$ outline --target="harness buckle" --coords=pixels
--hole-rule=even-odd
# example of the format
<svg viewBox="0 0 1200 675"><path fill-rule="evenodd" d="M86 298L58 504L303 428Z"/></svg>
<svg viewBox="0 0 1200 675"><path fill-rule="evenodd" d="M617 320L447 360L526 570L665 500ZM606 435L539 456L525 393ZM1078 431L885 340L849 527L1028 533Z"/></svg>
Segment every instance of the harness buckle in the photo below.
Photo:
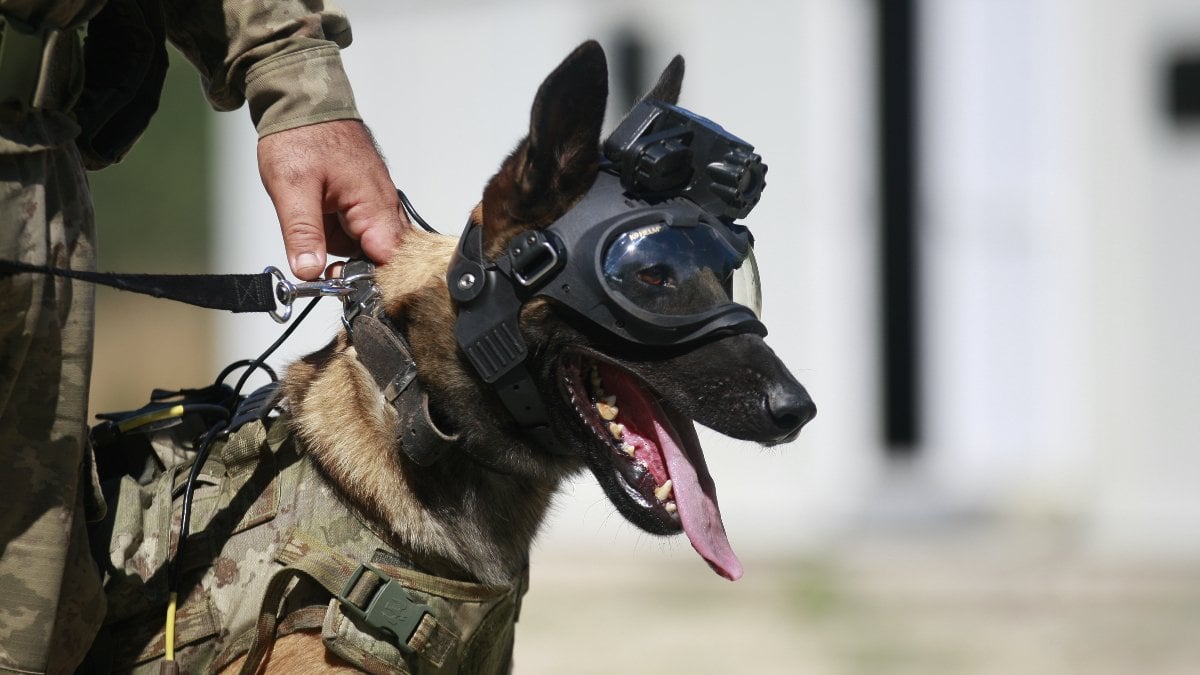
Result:
<svg viewBox="0 0 1200 675"><path fill-rule="evenodd" d="M402 585L376 567L367 563L360 563L358 569L353 573L337 596L344 613L377 629L388 633L396 638L396 645L405 656L414 653L415 649L409 642L425 615L434 615L430 606L415 602ZM362 608L348 597L368 570L378 577L383 583Z"/></svg>

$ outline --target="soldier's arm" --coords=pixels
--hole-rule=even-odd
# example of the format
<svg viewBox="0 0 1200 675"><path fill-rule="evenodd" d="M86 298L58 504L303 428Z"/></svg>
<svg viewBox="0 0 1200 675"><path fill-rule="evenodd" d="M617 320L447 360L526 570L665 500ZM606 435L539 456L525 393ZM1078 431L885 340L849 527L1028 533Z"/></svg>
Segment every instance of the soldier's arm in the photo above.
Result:
<svg viewBox="0 0 1200 675"><path fill-rule="evenodd" d="M258 151L260 172L277 211L290 265L296 275L307 280L317 277L324 268L327 249L346 255L359 247L377 263L386 263L406 228L388 171L358 113L350 85L342 67L339 50L351 42L350 26L343 13L325 8L321 0L205 0L166 0L164 4L168 35L200 72L208 99L218 110L232 110L246 102L260 138Z"/></svg>

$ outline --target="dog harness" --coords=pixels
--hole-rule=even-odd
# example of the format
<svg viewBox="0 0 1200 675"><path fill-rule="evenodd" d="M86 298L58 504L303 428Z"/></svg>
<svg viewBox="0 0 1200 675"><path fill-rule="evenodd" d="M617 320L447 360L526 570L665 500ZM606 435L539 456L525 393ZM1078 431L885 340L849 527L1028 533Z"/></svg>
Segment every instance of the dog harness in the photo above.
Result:
<svg viewBox="0 0 1200 675"><path fill-rule="evenodd" d="M373 673L509 673L515 624L527 582L527 569L505 586L490 587L424 574L348 507L289 433L285 416L271 421L251 421L214 447L201 470L192 505L192 533L179 564L182 582L174 625L175 662L182 673L219 671L246 655L243 673L255 672L277 637L299 631L319 631L327 649L360 669ZM106 623L83 667L86 672L159 672L167 642L163 619L168 600L167 564L177 547L183 485L188 473L186 424L150 433L149 442L167 469L152 479L123 476L109 495L109 518L93 527L94 554L104 576L108 607Z"/></svg>

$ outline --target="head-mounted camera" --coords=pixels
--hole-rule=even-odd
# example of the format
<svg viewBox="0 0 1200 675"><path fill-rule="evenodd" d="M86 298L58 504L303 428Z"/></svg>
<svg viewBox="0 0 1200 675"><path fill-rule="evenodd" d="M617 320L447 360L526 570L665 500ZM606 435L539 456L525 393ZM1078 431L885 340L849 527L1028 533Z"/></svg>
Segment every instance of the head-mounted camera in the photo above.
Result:
<svg viewBox="0 0 1200 675"><path fill-rule="evenodd" d="M765 184L766 167L751 145L734 136L712 121L673 105L647 99L635 106L604 144L604 155L626 190L645 199L678 196L689 199L710 214L729 220L744 218L757 203Z"/></svg>
<svg viewBox="0 0 1200 675"><path fill-rule="evenodd" d="M469 222L448 271L448 287L459 308L455 331L458 342L482 379L495 385L506 406L526 429L545 423L541 403L523 364L527 353L517 320L523 303L535 297L546 297L627 343L650 346L682 345L735 333L767 334L758 318L760 299L752 237L747 228L733 221L748 214L760 198L767 168L751 146L709 120L664 102L648 100L640 102L604 143L604 161L595 182L577 204L545 229L522 232L508 243L506 253L493 262L484 259L481 225Z"/></svg>

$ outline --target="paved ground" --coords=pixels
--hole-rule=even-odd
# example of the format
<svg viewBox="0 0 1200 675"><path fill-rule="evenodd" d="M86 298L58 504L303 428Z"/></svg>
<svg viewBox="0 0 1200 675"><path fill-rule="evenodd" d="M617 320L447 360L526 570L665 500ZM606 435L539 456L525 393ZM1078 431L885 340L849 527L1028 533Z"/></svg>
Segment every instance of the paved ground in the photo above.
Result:
<svg viewBox="0 0 1200 675"><path fill-rule="evenodd" d="M679 558L660 564L615 559L582 561L560 553L535 556L532 585L518 626L516 674L599 673L914 674L1200 674L1200 564L1102 561L1009 535L941 534L904 539L872 537L845 545L827 557L786 560L745 560L747 573L739 583L724 582L699 564Z"/></svg>

